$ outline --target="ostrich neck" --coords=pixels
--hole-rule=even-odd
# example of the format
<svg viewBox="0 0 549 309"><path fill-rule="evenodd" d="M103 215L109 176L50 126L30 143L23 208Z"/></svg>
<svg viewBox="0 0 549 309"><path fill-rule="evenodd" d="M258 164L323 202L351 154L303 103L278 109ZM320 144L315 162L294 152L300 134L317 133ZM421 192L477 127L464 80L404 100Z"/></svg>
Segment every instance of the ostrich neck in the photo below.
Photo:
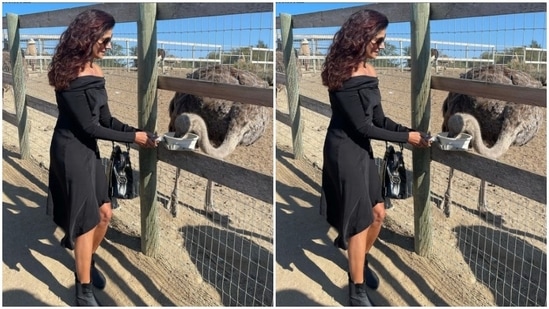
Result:
<svg viewBox="0 0 549 309"><path fill-rule="evenodd" d="M199 136L198 144L201 150L205 153L211 156L219 159L223 159L234 151L237 146L240 142L241 137L240 134L232 134L228 131L222 143L217 148L212 145L208 135L207 127L203 119L199 116L193 115L191 123L192 123L191 130L196 132Z"/></svg>
<svg viewBox="0 0 549 309"><path fill-rule="evenodd" d="M467 115L465 120L466 125L464 130L472 135L472 141L473 147L475 151L484 156L492 159L496 159L503 155L509 148L513 142L513 136L515 136L514 132L505 132L505 130L501 131L497 141L490 148L485 145L482 138L480 126L477 120L473 116Z"/></svg>

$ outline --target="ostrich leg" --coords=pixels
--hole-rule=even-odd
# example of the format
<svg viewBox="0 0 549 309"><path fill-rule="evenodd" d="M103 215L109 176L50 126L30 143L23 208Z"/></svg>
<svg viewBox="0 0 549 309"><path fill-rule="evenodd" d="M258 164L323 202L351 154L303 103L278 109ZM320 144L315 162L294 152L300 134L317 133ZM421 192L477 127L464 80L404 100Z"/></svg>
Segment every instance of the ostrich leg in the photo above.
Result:
<svg viewBox="0 0 549 309"><path fill-rule="evenodd" d="M175 176L174 187L171 195L170 202L170 211L173 217L177 217L178 194L178 185L180 174L180 169L176 167L176 172Z"/></svg>
<svg viewBox="0 0 549 309"><path fill-rule="evenodd" d="M444 195L443 206L444 213L448 218L450 215L450 211L451 195L451 191L452 181L454 170L455 169L451 168L450 169L448 176L448 184L447 189Z"/></svg>
<svg viewBox="0 0 549 309"><path fill-rule="evenodd" d="M479 191L479 195L477 205L479 213L479 215L484 216L482 215L486 216L488 214L489 210L486 201L485 191L486 189L486 182L485 180L481 180L480 188Z"/></svg>
<svg viewBox="0 0 549 309"><path fill-rule="evenodd" d="M213 199L212 201L213 189L213 181L209 179L207 181L206 194L205 199L205 203L204 208L207 213L213 213L215 209L214 208Z"/></svg>

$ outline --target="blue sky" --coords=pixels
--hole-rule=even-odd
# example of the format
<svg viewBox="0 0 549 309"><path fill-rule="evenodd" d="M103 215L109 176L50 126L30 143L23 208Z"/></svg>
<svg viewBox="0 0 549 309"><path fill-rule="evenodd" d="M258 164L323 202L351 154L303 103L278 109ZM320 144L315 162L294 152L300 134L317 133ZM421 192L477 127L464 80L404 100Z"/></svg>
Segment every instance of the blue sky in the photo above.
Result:
<svg viewBox="0 0 549 309"><path fill-rule="evenodd" d="M543 48L547 49L547 37L546 28L547 22L546 13L539 13L517 14L438 21L431 21L431 40L437 42L435 47L451 57L477 56L481 53L490 50L490 46L472 46L473 44L484 45L493 45L496 51L502 51L507 48L522 46L530 46L533 39ZM293 15L350 7L360 6L366 4L365 2L330 3L320 2L309 2L305 3L276 3L276 14L285 13ZM387 38L410 38L410 23L392 23L387 30ZM326 28L294 29L294 35L328 34L334 34L339 28ZM400 46L398 41L388 41L393 45ZM449 44L456 43L471 44L471 46ZM325 48L330 42L324 42Z"/></svg>
<svg viewBox="0 0 549 309"><path fill-rule="evenodd" d="M519 46L529 46L534 39L543 48L547 48L546 13L530 13L439 21L431 21L431 40L439 43L434 46L450 57L474 57L494 47L496 51ZM255 14L246 17L232 16L163 21L158 22L158 40L165 41L192 42L206 44L222 45L225 51L241 46L256 45L259 39L272 48L273 27L271 14ZM281 12L293 15L362 5L366 2L348 2L344 3L310 2L297 3L287 2L276 3L275 9L277 17ZM89 2L71 3L10 3L2 2L2 16L7 13L26 14L94 4ZM409 23L394 23L389 26L387 33L388 38L410 38ZM117 24L114 33L115 39L123 37L136 37L136 23ZM323 34L333 35L338 27L326 28L295 29L294 34L300 35ZM43 28L41 29L22 29L20 34L60 34L64 28ZM190 52L188 47L174 46L164 46L175 54ZM479 44L484 46L453 45L448 42L456 42L460 44ZM329 41L320 43L320 48L327 48ZM211 48L203 48L202 53L210 52ZM399 46L399 41L388 41L394 45ZM410 45L407 41L403 46Z"/></svg>
<svg viewBox="0 0 549 309"><path fill-rule="evenodd" d="M218 16L209 17L158 21L157 26L157 37L158 41L199 44L208 46L196 46L169 44L170 43L159 44L159 47L163 47L171 54L180 57L202 57L218 48L211 45L220 46L221 50L228 51L241 47L256 46L260 40L269 47L273 49L273 13L255 13L253 14ZM6 12L21 15L77 7L81 7L95 4L90 2L70 3L10 3L2 2L2 16L6 16ZM120 41L121 38L136 39L137 23L117 23L113 32L113 42L126 46L125 41ZM20 35L60 35L66 27L51 28L21 29ZM46 43L46 49L53 49L57 42L50 41ZM135 46L135 42L129 41L130 47Z"/></svg>
<svg viewBox="0 0 549 309"><path fill-rule="evenodd" d="M26 3L18 2L11 3L7 2L2 2L2 17L6 16L6 13L12 13L21 15L25 14L36 13L47 11L56 10L81 6L86 6L94 3L84 3L86 2L78 3L56 3L24 2Z"/></svg>

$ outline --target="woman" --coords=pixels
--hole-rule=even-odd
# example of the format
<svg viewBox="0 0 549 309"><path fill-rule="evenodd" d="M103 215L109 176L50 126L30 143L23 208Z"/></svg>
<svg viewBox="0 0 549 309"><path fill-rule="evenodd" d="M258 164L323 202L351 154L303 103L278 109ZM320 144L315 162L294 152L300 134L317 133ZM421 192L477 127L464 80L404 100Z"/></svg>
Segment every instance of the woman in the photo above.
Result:
<svg viewBox="0 0 549 309"><path fill-rule="evenodd" d="M149 148L157 147L152 134L136 129L119 121L110 115L104 77L101 69L93 60L103 58L107 49L111 48L112 31L115 24L114 18L108 13L97 10L88 10L78 15L71 23L63 34L52 58L48 74L49 82L55 89L59 113L50 148L49 190L47 208L54 221L66 233L60 244L74 251L75 267L76 304L83 306L98 306L91 284L98 288L105 288L105 278L95 267L93 256L104 237L112 214L111 203L108 194L108 185L97 142L98 139L129 143L133 142L142 147Z"/></svg>
<svg viewBox="0 0 549 309"><path fill-rule="evenodd" d="M407 142L415 147L428 147L430 144L423 134L400 125L385 116L381 104L381 98L375 69L368 61L377 57L384 44L388 19L381 13L367 9L355 13L347 20L336 34L327 54L321 75L323 84L328 87L332 113L324 145L324 157L321 210L327 217L327 221L338 230L338 236L334 244L348 252L350 306L372 306L364 285L377 289L379 282L377 275L367 265L367 255L379 234L385 213L380 180L371 145L371 139L402 143Z"/></svg>

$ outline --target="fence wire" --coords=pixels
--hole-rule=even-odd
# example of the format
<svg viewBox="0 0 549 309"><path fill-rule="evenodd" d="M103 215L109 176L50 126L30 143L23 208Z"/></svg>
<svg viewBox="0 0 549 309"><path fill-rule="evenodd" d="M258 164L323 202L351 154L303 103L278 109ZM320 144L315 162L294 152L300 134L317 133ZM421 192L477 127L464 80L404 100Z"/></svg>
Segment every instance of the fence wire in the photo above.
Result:
<svg viewBox="0 0 549 309"><path fill-rule="evenodd" d="M431 198L433 233L433 254L428 258L447 271L447 276L456 280L448 280L455 302L450 305L546 306L547 288L546 205L490 184L485 188L489 213L484 215L477 210L480 179L455 171L452 183L451 215L444 216L442 205L448 183L449 168L437 162L431 161ZM437 67L433 61L432 74L458 78L472 68L478 68L487 64L499 64L528 73L545 85L546 73L546 49L539 48L539 43L533 39L539 33L545 38L546 30L545 19L538 14L516 14L515 21L531 20L533 15L537 20L532 27L524 27L522 22L513 23L494 29L494 20L500 26L503 19L498 16L473 19L468 27L461 27L462 21L432 22L431 29L432 48L438 48L441 53ZM401 29L409 29L409 22L403 27L388 26L386 43L389 47L374 63L378 75L384 110L387 116L400 123L411 127L410 67L401 61L409 56L410 33ZM302 139L305 158L318 168L322 169L322 147L331 112L327 92L320 77L322 59L317 59L318 67L306 70L301 66L299 85L302 122L303 126ZM541 175L546 176L546 121L542 122L535 138L523 147L512 147L498 161ZM294 48L298 51L304 39L313 44L311 55L325 56L333 32L306 34L311 29L298 29L294 34ZM388 210L388 220L405 229L412 236L414 232L412 199L393 201L394 208ZM283 141L292 141L287 102L280 98L277 107L277 146L293 148L291 144L283 145ZM449 92L432 89L430 134L441 132L442 116L442 103ZM385 147L385 142L373 141L374 155L381 161ZM412 158L411 151L404 150L405 158L411 180ZM479 44L478 37L498 37L493 44ZM283 88L278 97L287 95Z"/></svg>
<svg viewBox="0 0 549 309"><path fill-rule="evenodd" d="M178 191L179 198L177 218L170 214L169 203L175 182L175 167L159 161L157 165L158 185L157 189L160 239L159 254L174 269L185 269L186 277L181 279L190 281L189 287L196 289L195 298L182 305L269 306L273 304L273 222L272 205L226 187L214 184L213 193L215 208L213 214L203 210L207 179L185 171L181 172ZM158 32L158 47L166 50L166 57L159 60L159 74L185 77L196 69L217 63L235 66L255 73L272 84L273 58L272 39L261 41L261 37L272 38L272 13L253 13L224 17L208 17L185 20L159 21L158 29L170 29ZM137 97L136 36L137 30L135 22L116 26L114 30L113 49L106 59L99 61L105 75L111 113L122 121L136 127L138 118ZM28 43L31 38L40 45L37 56L26 55L26 62L34 61L35 66L25 68L28 74L26 83L27 95L55 104L54 92L47 80L47 65L60 34L44 35L35 35L31 32L22 36L23 53L28 47ZM249 147L240 147L225 160L234 164L271 176L273 172L272 153L272 120L257 144ZM29 138L32 157L44 167L49 167L49 153L42 150L48 149L56 118L30 107L29 118L32 128ZM113 220L116 224L131 228L136 235L140 235L139 198L132 200L118 201L121 207L114 210ZM168 104L175 93L159 89L157 133L162 134L168 131ZM112 147L111 142L99 141L102 157L109 157ZM131 154L133 167L139 171L139 152L132 148ZM15 114L14 107L4 106L4 111ZM167 36L171 37L169 41L162 39ZM190 27L193 23L201 26Z"/></svg>

